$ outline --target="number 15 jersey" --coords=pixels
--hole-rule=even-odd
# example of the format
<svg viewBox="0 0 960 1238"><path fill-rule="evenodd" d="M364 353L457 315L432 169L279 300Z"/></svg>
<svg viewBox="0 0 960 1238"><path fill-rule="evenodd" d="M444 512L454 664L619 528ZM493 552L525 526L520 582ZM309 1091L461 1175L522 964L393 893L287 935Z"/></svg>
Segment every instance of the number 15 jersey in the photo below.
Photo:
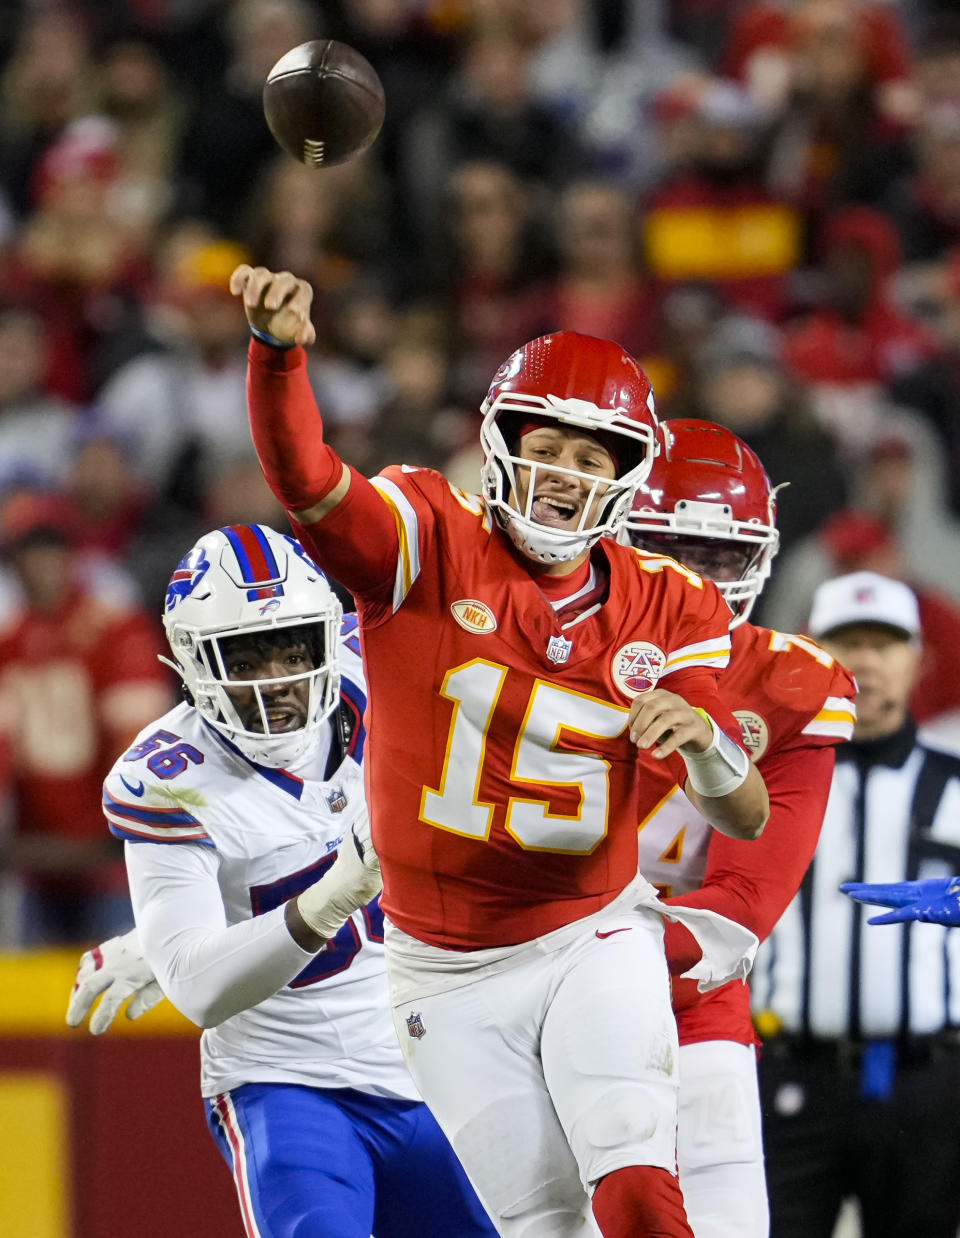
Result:
<svg viewBox="0 0 960 1238"><path fill-rule="evenodd" d="M396 925L415 938L445 948L474 949L525 942L604 907L636 876L636 823L648 806L645 786L652 757L639 756L627 733L629 704L637 694L660 685L711 711L725 731L740 732L717 694L716 679L729 658L729 610L715 586L667 559L606 542L593 549L595 567L609 578L608 594L600 610L565 630L538 585L534 568L514 550L479 498L456 490L436 471L390 468L370 483L355 473L346 499L320 522L297 529L306 547L357 595L369 688L367 781L374 840L384 873L383 908ZM380 564L380 580L361 574ZM392 518L385 536L384 505Z"/></svg>

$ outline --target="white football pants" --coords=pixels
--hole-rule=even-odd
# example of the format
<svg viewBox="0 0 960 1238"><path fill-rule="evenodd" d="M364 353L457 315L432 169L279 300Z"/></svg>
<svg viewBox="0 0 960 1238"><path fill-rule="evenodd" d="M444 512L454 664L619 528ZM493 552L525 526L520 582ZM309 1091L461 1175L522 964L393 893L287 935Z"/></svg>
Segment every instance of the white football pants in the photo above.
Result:
<svg viewBox="0 0 960 1238"><path fill-rule="evenodd" d="M769 1238L769 1219L762 1143L761 1112L754 1048L729 1041L712 1041L681 1046L678 1147L680 1181L690 1224L696 1238Z"/></svg>
<svg viewBox="0 0 960 1238"><path fill-rule="evenodd" d="M594 1184L612 1170L631 1165L654 1165L675 1173L679 1049L662 941L662 919L646 909L606 910L523 946L456 956L415 943L413 958L407 949L412 941L388 925L387 942L402 956L391 969L395 1026L414 1080L452 1145L503 1238L594 1238L598 1233L588 1198ZM462 968L456 975L437 976L445 962Z"/></svg>

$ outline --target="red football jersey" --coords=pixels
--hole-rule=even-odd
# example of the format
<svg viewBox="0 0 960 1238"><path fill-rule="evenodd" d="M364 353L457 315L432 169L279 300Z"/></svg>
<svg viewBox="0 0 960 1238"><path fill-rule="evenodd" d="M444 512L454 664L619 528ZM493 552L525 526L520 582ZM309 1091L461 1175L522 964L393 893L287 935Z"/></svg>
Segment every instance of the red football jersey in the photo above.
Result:
<svg viewBox="0 0 960 1238"><path fill-rule="evenodd" d="M104 833L99 789L119 746L127 744L141 727L169 705L172 693L168 677L156 657L161 638L157 625L140 609L113 609L86 593L77 592L54 614L29 609L0 634L0 726L10 750L10 775L18 833L100 841Z"/></svg>
<svg viewBox="0 0 960 1238"><path fill-rule="evenodd" d="M492 520L482 500L455 489L436 471L392 468L369 483L355 474L348 496L328 517L298 532L307 548L357 596L369 687L367 777L373 833L384 876L383 908L397 925L420 940L451 948L478 948L523 942L600 909L636 876L636 824L657 761L638 754L627 733L628 707L637 694L658 684L709 710L726 730L737 726L717 693L717 675L729 657L729 611L717 588L669 559L606 542L594 549L595 562L609 575L609 594L599 611L562 630L533 573Z"/></svg>
<svg viewBox="0 0 960 1238"><path fill-rule="evenodd" d="M745 623L733 629L731 661L721 677L721 690L740 724L744 744L763 774L771 804L770 818L760 840L747 842L730 839L712 830L664 770L659 771L662 796L654 809L640 822L639 870L659 887L667 902L712 909L750 928L763 941L792 899L814 854L830 787L835 744L851 739L855 717L853 677L810 638L785 634ZM695 981L673 981L681 1043L725 1038L749 1044L755 1042L747 985L732 983L706 994L697 993ZM677 975L699 958L699 950L681 927L667 924L667 943L672 972Z"/></svg>

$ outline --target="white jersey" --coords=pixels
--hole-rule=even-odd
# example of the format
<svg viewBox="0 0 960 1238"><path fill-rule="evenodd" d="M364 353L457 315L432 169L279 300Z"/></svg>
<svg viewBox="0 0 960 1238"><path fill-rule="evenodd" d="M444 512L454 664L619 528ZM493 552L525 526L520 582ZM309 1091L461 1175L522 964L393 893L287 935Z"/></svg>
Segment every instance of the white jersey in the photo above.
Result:
<svg viewBox="0 0 960 1238"><path fill-rule="evenodd" d="M182 1011L206 1028L201 1039L202 1095L210 1097L247 1082L280 1082L357 1090L400 1099L419 1099L402 1058L390 1016L379 899L354 914L324 952L312 956L295 944L283 920L283 904L322 876L364 803L362 760L365 689L358 655L346 644L342 654L341 708L350 713L353 727L345 757L334 743L334 721L322 729L310 755L289 771L255 765L203 720L194 708L184 703L144 729L105 779L103 805L112 833L126 841L127 868L142 947L166 994Z"/></svg>

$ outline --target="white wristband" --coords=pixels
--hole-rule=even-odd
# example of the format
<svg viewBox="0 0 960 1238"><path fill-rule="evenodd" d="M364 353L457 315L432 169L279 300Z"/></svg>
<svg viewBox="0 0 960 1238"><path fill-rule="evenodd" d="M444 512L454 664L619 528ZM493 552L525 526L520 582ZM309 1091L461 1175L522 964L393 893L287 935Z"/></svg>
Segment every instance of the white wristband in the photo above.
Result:
<svg viewBox="0 0 960 1238"><path fill-rule="evenodd" d="M679 750L687 768L689 784L699 794L709 798L716 798L730 794L743 784L749 772L750 760L745 751L720 730L715 720L704 710L697 708L697 712L708 722L712 730L712 742L706 750L698 752L687 751L682 746Z"/></svg>
<svg viewBox="0 0 960 1238"><path fill-rule="evenodd" d="M323 877L297 897L297 907L305 923L322 938L332 939L354 911L367 904L381 892L382 882L378 860L369 837L369 824L365 814L344 837L335 861Z"/></svg>

